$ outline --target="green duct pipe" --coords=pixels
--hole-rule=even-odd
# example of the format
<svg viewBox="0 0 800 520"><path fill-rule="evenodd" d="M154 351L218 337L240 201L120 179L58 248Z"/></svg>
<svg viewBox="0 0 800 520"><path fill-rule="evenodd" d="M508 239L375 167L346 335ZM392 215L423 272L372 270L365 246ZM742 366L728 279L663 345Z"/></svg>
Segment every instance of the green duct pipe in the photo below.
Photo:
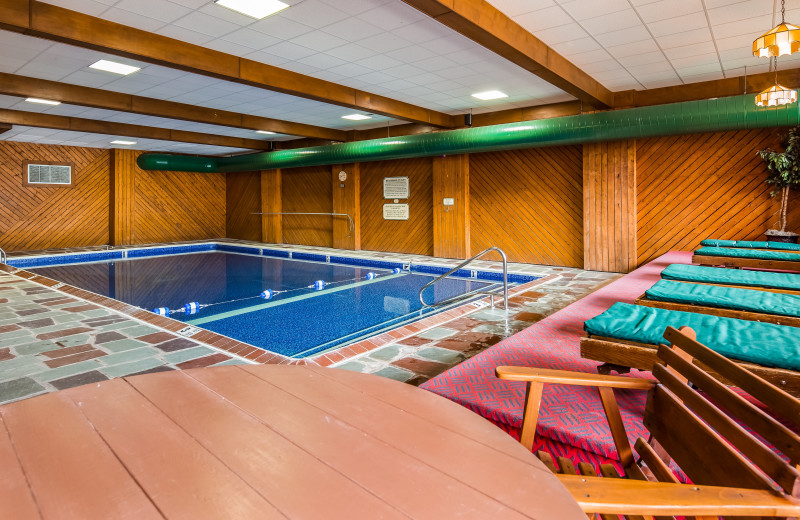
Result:
<svg viewBox="0 0 800 520"><path fill-rule="evenodd" d="M323 146L251 154L229 157L201 157L160 154L142 154L137 161L141 169L152 170L202 172L238 172L407 158L574 144L692 133L797 125L800 121L798 103L777 107L757 108L751 95L739 96L603 112L499 125L345 143Z"/></svg>

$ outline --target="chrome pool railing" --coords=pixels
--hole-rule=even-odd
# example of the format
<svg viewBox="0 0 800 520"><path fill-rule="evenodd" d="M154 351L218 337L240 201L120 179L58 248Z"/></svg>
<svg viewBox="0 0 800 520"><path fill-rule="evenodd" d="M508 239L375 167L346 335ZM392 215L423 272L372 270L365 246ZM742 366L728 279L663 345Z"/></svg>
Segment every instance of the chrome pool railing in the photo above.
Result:
<svg viewBox="0 0 800 520"><path fill-rule="evenodd" d="M320 213L298 212L281 212L269 213L253 212L252 215L306 215L329 216L340 216L347 217L348 221L348 233L346 238L351 237L354 230L354 221L350 215L346 213Z"/></svg>
<svg viewBox="0 0 800 520"><path fill-rule="evenodd" d="M503 265L503 293L504 309L508 309L508 263L506 254L497 247L491 247L466 260L423 286L419 292L419 299L423 306L433 308L471 298L476 294L485 294L491 296L491 304L493 309L495 292L486 291L476 291L453 297L437 302L429 304L424 301L423 295L423 291L431 286L486 254L493 251L497 252L501 256Z"/></svg>
<svg viewBox="0 0 800 520"><path fill-rule="evenodd" d="M6 264L7 262L7 254L1 247L0 249L0 263Z"/></svg>

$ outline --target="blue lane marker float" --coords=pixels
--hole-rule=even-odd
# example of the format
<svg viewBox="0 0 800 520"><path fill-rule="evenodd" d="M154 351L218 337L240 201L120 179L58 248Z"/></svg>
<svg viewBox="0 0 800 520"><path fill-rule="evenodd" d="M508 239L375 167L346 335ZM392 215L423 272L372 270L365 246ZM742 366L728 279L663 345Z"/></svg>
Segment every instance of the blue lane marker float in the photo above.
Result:
<svg viewBox="0 0 800 520"><path fill-rule="evenodd" d="M152 312L161 316L169 316L173 314L183 313L187 315L193 315L199 313L199 311L208 307L247 300L254 298L260 298L266 300L270 300L279 294L310 289L318 291L324 290L329 285L338 284L348 282L359 281L363 279L368 280L373 280L381 276L373 272L368 272L366 276L334 282L326 282L323 280L317 280L311 285L301 288L278 291L269 289L265 290L255 297L249 297L232 300L210 304L201 304L198 302L190 302L185 304L182 308L176 309L171 309L167 307L160 307L152 309ZM393 275L400 274L403 270L399 268L394 268L391 273Z"/></svg>

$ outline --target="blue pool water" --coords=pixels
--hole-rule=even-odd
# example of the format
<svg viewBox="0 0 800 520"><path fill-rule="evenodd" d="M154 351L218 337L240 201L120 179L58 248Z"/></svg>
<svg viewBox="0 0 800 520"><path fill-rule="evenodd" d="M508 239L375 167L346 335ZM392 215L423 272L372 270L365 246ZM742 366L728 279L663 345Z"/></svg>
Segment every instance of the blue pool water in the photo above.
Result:
<svg viewBox="0 0 800 520"><path fill-rule="evenodd" d="M389 328L417 319L436 311L422 307L418 299L419 289L433 278L429 275L404 272L395 275L391 270L272 258L214 251L201 253L45 267L31 269L39 274L146 309L161 307L180 310L188 301L208 305L193 316L175 312L171 317L286 356L304 357L359 340ZM447 278L426 291L425 301L441 301L450 297L493 286L492 282ZM261 299L258 294L268 289L279 293L270 300ZM319 279L328 285L321 292L308 287ZM376 279L366 280L368 272L375 273Z"/></svg>

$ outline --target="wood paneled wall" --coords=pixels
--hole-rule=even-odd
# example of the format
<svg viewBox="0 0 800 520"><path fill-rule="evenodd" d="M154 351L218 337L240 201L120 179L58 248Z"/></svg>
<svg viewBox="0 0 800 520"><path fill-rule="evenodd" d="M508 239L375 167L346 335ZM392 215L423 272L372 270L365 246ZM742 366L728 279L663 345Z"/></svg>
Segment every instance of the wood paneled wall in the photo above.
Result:
<svg viewBox="0 0 800 520"><path fill-rule="evenodd" d="M332 201L331 166L316 166L312 167L293 168L282 170L281 190L282 194L282 211L286 213L302 212L309 213L332 213ZM332 247L332 233L333 225L331 216L307 215L292 215L284 214L282 220L283 224L282 233L283 243L328 247Z"/></svg>
<svg viewBox="0 0 800 520"><path fill-rule="evenodd" d="M694 250L704 238L751 240L764 240L763 233L777 222L778 198L770 198L771 187L765 183L766 167L756 152L766 147L779 147L781 129L758 129L753 130L700 134L643 139L638 142L637 186L638 214L638 263L644 263L670 250ZM795 191L789 230L800 231L800 199Z"/></svg>
<svg viewBox="0 0 800 520"><path fill-rule="evenodd" d="M570 146L471 154L469 179L471 246L471 255L496 245L504 250L511 261L575 267L583 267L583 232L582 155L581 146Z"/></svg>
<svg viewBox="0 0 800 520"><path fill-rule="evenodd" d="M433 158L433 202L434 256L440 257L465 259L470 256L470 223L469 210L470 206L469 183L469 155L463 154ZM445 206L442 201L446 198L453 198L453 206Z"/></svg>
<svg viewBox="0 0 800 520"><path fill-rule="evenodd" d="M583 144L584 251L584 269L617 272L627 272L637 267L636 232L636 141L631 139L608 142Z"/></svg>
<svg viewBox="0 0 800 520"><path fill-rule="evenodd" d="M261 213L261 172L243 172L241 173L230 173L226 175L226 237L244 240L257 241L262 241L262 216L254 213Z"/></svg>
<svg viewBox="0 0 800 520"><path fill-rule="evenodd" d="M109 238L109 150L60 146L54 146L5 141L0 143L0 246L7 251L76 247L108 244ZM74 187L51 187L23 186L23 164L25 160L65 163L73 163Z"/></svg>
<svg viewBox="0 0 800 520"><path fill-rule="evenodd" d="M332 212L350 216L350 218L339 216L333 217L333 229L332 242L334 248L357 250L361 249L361 220L360 197L360 164L334 165L331 169L332 201ZM340 171L347 175L344 181L340 180Z"/></svg>
<svg viewBox="0 0 800 520"><path fill-rule="evenodd" d="M361 199L362 249L426 255L433 255L433 216L432 201L433 171L431 158L416 158L399 160L361 163ZM400 200L409 204L410 218L406 221L383 220L383 204L394 202L383 198L383 177L409 176L410 196L407 201Z"/></svg>
<svg viewBox="0 0 800 520"><path fill-rule="evenodd" d="M112 234L117 244L143 244L221 238L225 236L226 216L226 184L225 173L152 172L141 170L135 163L135 159L141 152L130 150L114 150L113 170L111 174L115 181L115 191L113 212L129 212L127 216L118 216L111 219L115 223L128 220L131 227L124 233L115 229ZM117 189L117 179L125 179L125 183L133 183L133 188ZM128 171L116 171L123 167Z"/></svg>

